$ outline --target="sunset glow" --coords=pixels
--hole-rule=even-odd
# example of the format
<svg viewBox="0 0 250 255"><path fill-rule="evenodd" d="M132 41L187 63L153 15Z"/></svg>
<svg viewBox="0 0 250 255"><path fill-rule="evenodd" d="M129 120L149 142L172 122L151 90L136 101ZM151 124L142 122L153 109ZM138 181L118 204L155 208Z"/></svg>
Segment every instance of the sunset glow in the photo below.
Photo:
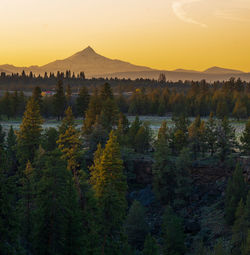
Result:
<svg viewBox="0 0 250 255"><path fill-rule="evenodd" d="M40 0L1 0L0 19L1 40L0 45L0 64L13 64L19 66L42 65L55 60L65 58L85 48L90 45L99 53L110 58L124 60L134 64L147 66L159 69L166 69L171 70L179 68L202 70L212 66L219 66L237 69L250 72L250 35L249 31L250 25L250 0L244 0L135 0Z"/></svg>

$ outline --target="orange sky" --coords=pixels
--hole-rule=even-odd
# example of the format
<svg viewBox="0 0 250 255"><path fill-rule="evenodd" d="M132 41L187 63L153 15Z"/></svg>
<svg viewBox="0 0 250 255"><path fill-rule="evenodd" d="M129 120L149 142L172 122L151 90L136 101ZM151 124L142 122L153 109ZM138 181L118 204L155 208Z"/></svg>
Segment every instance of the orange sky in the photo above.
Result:
<svg viewBox="0 0 250 255"><path fill-rule="evenodd" d="M99 53L108 57L128 61L135 64L148 66L160 69L173 69L180 68L202 70L215 65L230 68L240 69L244 71L250 71L250 0L135 0L24 0L1 0L0 15L0 64L12 64L20 66L35 65L42 65L54 60L65 58L90 45Z"/></svg>

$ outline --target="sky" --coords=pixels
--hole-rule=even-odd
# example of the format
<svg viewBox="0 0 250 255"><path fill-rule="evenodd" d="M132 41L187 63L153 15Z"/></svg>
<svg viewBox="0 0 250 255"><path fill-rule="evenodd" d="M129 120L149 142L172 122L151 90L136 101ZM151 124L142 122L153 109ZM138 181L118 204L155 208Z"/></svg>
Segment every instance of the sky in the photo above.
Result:
<svg viewBox="0 0 250 255"><path fill-rule="evenodd" d="M85 48L90 45L96 52L109 58L122 60L137 64L159 69L172 70L179 68L198 70L203 70L212 66L218 66L237 69L250 72L250 0L0 0L0 64L13 64L19 66L42 65L57 59L63 59Z"/></svg>

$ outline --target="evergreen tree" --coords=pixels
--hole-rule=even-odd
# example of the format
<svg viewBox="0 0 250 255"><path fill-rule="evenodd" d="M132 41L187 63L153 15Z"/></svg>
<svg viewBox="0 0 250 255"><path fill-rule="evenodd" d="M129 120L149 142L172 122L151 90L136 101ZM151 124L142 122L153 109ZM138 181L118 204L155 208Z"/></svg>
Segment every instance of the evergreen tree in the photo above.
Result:
<svg viewBox="0 0 250 255"><path fill-rule="evenodd" d="M112 98L107 98L102 104L102 108L100 114L100 123L109 133L113 127L117 125L118 119L118 109L116 105L115 100Z"/></svg>
<svg viewBox="0 0 250 255"><path fill-rule="evenodd" d="M96 195L101 212L103 240L102 245L102 254L117 254L117 250L115 248L115 244L121 230L122 225L125 215L125 211L127 206L126 199L126 195L127 187L126 178L123 173L123 163L121 159L120 150L119 145L113 131L110 134L109 139L103 151L99 147L97 153L95 153L94 164L91 168L91 182Z"/></svg>
<svg viewBox="0 0 250 255"><path fill-rule="evenodd" d="M82 226L81 217L77 194L75 188L71 172L66 170L66 163L61 159L61 155L56 151L50 153L50 155L45 155L44 161L45 163L42 169L41 178L37 184L34 215L34 254L42 255L77 254L82 254L83 244L81 241L82 237Z"/></svg>
<svg viewBox="0 0 250 255"><path fill-rule="evenodd" d="M247 109L245 105L244 106L244 101L240 98L236 101L235 106L233 110L232 115L239 121L240 118L246 118L247 116Z"/></svg>
<svg viewBox="0 0 250 255"><path fill-rule="evenodd" d="M77 114L78 116L82 116L84 117L88 106L90 97L88 91L88 89L84 86L82 86L80 90L79 94L76 100L76 106Z"/></svg>
<svg viewBox="0 0 250 255"><path fill-rule="evenodd" d="M195 120L191 125L188 130L189 134L189 137L193 153L194 153L194 159L197 159L198 153L200 152L201 148L201 136L200 129L201 123L200 116L197 116Z"/></svg>
<svg viewBox="0 0 250 255"><path fill-rule="evenodd" d="M143 252L143 255L157 255L161 254L159 252L159 248L157 243L154 237L153 237L149 234L148 234L145 240Z"/></svg>
<svg viewBox="0 0 250 255"><path fill-rule="evenodd" d="M79 132L76 130L74 122L74 117L70 106L68 108L65 113L65 117L62 122L61 126L59 128L59 137L57 142L58 146L62 153L62 158L68 161L68 170L72 171L73 174L76 179L75 181L78 183L77 176L77 170L79 167L79 161L78 163L79 156L79 152L81 143L79 137Z"/></svg>
<svg viewBox="0 0 250 255"><path fill-rule="evenodd" d="M137 133L134 140L134 147L135 151L141 153L145 153L149 150L150 146L151 136L151 132L150 128L148 124L144 123L140 128Z"/></svg>
<svg viewBox="0 0 250 255"><path fill-rule="evenodd" d="M81 212L82 216L83 234L83 238L84 250L83 254L92 255L99 255L101 252L101 247L103 235L102 236L101 230L102 220L100 210L97 199L95 195L94 191L89 183L89 180L86 172L80 169L79 174L79 182L81 191L83 195L80 201Z"/></svg>
<svg viewBox="0 0 250 255"><path fill-rule="evenodd" d="M11 112L13 117L15 117L19 114L18 113L20 106L20 102L21 104L20 100L17 90L15 90L13 94L11 96Z"/></svg>
<svg viewBox="0 0 250 255"><path fill-rule="evenodd" d="M56 149L57 147L57 143L56 143L59 137L59 133L56 128L51 127L47 129L46 128L42 136L42 143L41 141L42 146L45 151L52 151Z"/></svg>
<svg viewBox="0 0 250 255"><path fill-rule="evenodd" d="M33 222L34 224L33 219L34 201L34 181L35 183L34 174L34 170L30 162L28 160L25 171L23 172L23 176L21 180L21 186L22 184L21 192L20 207L20 214L21 222L22 236L25 249L27 253L31 253L32 252Z"/></svg>
<svg viewBox="0 0 250 255"><path fill-rule="evenodd" d="M122 92L123 91L119 91L119 95L120 96L116 97L116 103L118 108L120 112L127 113L128 111L128 104L126 99Z"/></svg>
<svg viewBox="0 0 250 255"><path fill-rule="evenodd" d="M244 199L241 199L237 208L235 215L235 221L233 227L233 234L232 239L233 249L233 253L231 254L236 255L241 254L241 250L243 245L246 241L247 237L247 224L245 214L245 206L243 200Z"/></svg>
<svg viewBox="0 0 250 255"><path fill-rule="evenodd" d="M184 242L185 239L184 232L181 219L175 215L171 207L167 207L163 217L162 234L163 247L162 245L164 255L184 255L186 250Z"/></svg>
<svg viewBox="0 0 250 255"><path fill-rule="evenodd" d="M6 91L2 99L2 109L1 109L3 114L7 116L7 117L9 121L10 117L12 117L12 113L11 100L11 96L9 92L7 91Z"/></svg>
<svg viewBox="0 0 250 255"><path fill-rule="evenodd" d="M176 185L174 193L175 193L174 204L177 207L185 205L188 202L190 195L192 187L191 183L192 183L190 171L192 162L190 150L187 148L183 148L179 156L176 160L175 167L176 165L175 175Z"/></svg>
<svg viewBox="0 0 250 255"><path fill-rule="evenodd" d="M17 157L17 139L12 126L11 126L9 130L8 135L6 141L6 155L8 164L9 174L14 176L17 171L18 166Z"/></svg>
<svg viewBox="0 0 250 255"><path fill-rule="evenodd" d="M99 120L99 119L98 115L95 123L92 129L92 130L91 134L87 136L86 134L84 137L86 139L84 139L89 148L89 150L91 153L95 151L99 143L103 146L105 145L108 139L109 135L108 131L102 126Z"/></svg>
<svg viewBox="0 0 250 255"><path fill-rule="evenodd" d="M66 88L66 98L67 106L72 106L72 93L71 86L68 84Z"/></svg>
<svg viewBox="0 0 250 255"><path fill-rule="evenodd" d="M182 149L187 146L188 142L188 131L189 121L185 116L181 115L180 117L174 118L173 117L174 124L175 122L175 127L173 131L173 136L171 146L172 150L177 154L179 154Z"/></svg>
<svg viewBox="0 0 250 255"><path fill-rule="evenodd" d="M209 118L209 119L206 125L206 132L205 130L206 136L206 140L208 149L211 154L212 157L216 150L217 132L217 130L215 121L213 115L213 114L211 111Z"/></svg>
<svg viewBox="0 0 250 255"><path fill-rule="evenodd" d="M66 132L70 125L71 126L75 126L75 119L73 114L72 109L71 107L68 107L65 112L64 115L64 117L62 121L60 126L59 127L59 134L62 134Z"/></svg>
<svg viewBox="0 0 250 255"><path fill-rule="evenodd" d="M38 148L40 143L41 137L42 128L41 125L43 121L42 120L40 113L38 104L33 97L28 102L26 108L23 118L22 123L20 126L20 129L17 135L18 149L18 157L19 161L23 167L25 167L28 160L33 161L35 154L35 152Z"/></svg>
<svg viewBox="0 0 250 255"><path fill-rule="evenodd" d="M233 152L236 146L235 130L229 123L228 119L226 118L224 118L220 125L218 127L217 134L218 134L217 138L217 142L218 146L219 154L221 161L225 161L229 155Z"/></svg>
<svg viewBox="0 0 250 255"><path fill-rule="evenodd" d="M13 254L21 254L19 232L19 224L17 215L16 210L16 198L17 192L16 181L13 176L9 177L6 172L3 168L4 164L1 164L0 167L0 234L0 254L6 255Z"/></svg>
<svg viewBox="0 0 250 255"><path fill-rule="evenodd" d="M244 179L243 172L242 174L242 169L238 163L231 179L229 180L226 191L225 210L225 216L228 223L228 224L232 224L234 222L235 218L235 213L238 205L241 199L244 199L246 195L246 185Z"/></svg>
<svg viewBox="0 0 250 255"><path fill-rule="evenodd" d="M114 98L111 86L107 83L106 83L101 87L100 92L100 96L101 100L105 101L109 99L113 100L112 99Z"/></svg>
<svg viewBox="0 0 250 255"><path fill-rule="evenodd" d="M248 155L250 154L250 118L246 124L245 129L240 139L242 145L242 149L245 154Z"/></svg>
<svg viewBox="0 0 250 255"><path fill-rule="evenodd" d="M145 220L146 215L145 213L145 209L141 204L141 203L135 200L130 208L125 224L125 230L128 237L128 241L131 246L138 249L142 249L144 244L145 238L148 233L148 226Z"/></svg>
<svg viewBox="0 0 250 255"><path fill-rule="evenodd" d="M222 98L220 99L222 100L219 100L216 111L216 116L221 119L224 119L228 117L229 113L228 105L226 101L226 99Z"/></svg>
<svg viewBox="0 0 250 255"><path fill-rule="evenodd" d="M153 165L153 185L155 193L163 204L167 204L172 202L174 198L175 178L175 169L174 165L171 160L170 155L170 151L169 147L167 129L166 124L167 123L163 122L158 134L158 138L155 145L155 150L154 157L155 161Z"/></svg>
<svg viewBox="0 0 250 255"><path fill-rule="evenodd" d="M100 97L97 90L95 90L93 95L90 98L89 104L86 112L84 121L83 122L83 127L82 129L84 134L87 135L91 134L93 126L95 123L97 118L101 111L101 102Z"/></svg>
<svg viewBox="0 0 250 255"><path fill-rule="evenodd" d="M134 121L130 124L132 125L130 126L128 135L129 139L129 143L134 149L135 145L135 138L138 132L142 125L142 122L140 121L138 116L136 116Z"/></svg>
<svg viewBox="0 0 250 255"><path fill-rule="evenodd" d="M59 121L62 117L65 109L66 101L66 100L63 87L63 82L60 80L59 80L56 87L56 92L54 96L53 95L54 112L58 119Z"/></svg>
<svg viewBox="0 0 250 255"><path fill-rule="evenodd" d="M116 132L116 134L119 144L122 146L128 145L128 138L129 126L129 122L126 116L122 113L120 113L119 117L118 124Z"/></svg>
<svg viewBox="0 0 250 255"><path fill-rule="evenodd" d="M38 103L41 114L43 111L43 105L42 94L41 94L42 92L40 87L35 87L32 93L32 96L37 103Z"/></svg>

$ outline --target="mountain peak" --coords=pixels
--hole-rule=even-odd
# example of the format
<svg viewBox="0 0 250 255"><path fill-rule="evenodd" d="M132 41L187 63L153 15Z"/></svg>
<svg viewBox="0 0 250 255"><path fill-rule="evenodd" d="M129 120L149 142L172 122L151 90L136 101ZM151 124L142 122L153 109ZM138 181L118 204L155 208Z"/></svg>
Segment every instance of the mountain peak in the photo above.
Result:
<svg viewBox="0 0 250 255"><path fill-rule="evenodd" d="M217 74L225 74L229 73L234 74L239 74L243 73L242 71L230 69L220 67L216 66L212 67L204 71L204 73Z"/></svg>
<svg viewBox="0 0 250 255"><path fill-rule="evenodd" d="M74 56L85 56L92 55L96 54L96 53L92 47L90 46L88 46L88 47L79 52L78 51L75 55L74 53Z"/></svg>
<svg viewBox="0 0 250 255"><path fill-rule="evenodd" d="M88 52L95 53L94 49L90 46L89 46L82 51L84 52Z"/></svg>

